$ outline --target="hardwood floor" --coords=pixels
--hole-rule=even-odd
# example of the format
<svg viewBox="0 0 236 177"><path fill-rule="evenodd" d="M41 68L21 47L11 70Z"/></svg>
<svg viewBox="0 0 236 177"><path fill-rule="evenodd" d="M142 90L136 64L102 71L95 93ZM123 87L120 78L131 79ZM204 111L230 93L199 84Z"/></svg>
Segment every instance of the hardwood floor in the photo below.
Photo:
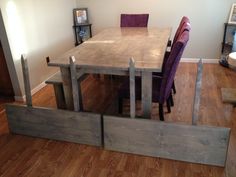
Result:
<svg viewBox="0 0 236 177"><path fill-rule="evenodd" d="M8 130L6 116L4 111L0 111L0 176L8 177L23 176L36 177L38 176L73 177L152 177L156 176L161 177L236 177L236 109L230 105L221 103L220 87L229 87L236 88L236 72L222 67L216 64L204 64L200 109L198 125L209 125L231 127L231 132L230 143L228 151L228 156L225 168L210 166L156 158L134 155L123 153L108 151L101 148L90 146L42 139L10 134ZM178 69L176 81L177 94L173 96L175 105L170 114L165 113L166 122L173 122L191 124L192 107L197 66L197 64L181 63ZM100 112L108 114L117 113L117 109L116 90L120 83L106 78L101 80L90 77L82 83L82 88L85 110L93 112ZM53 90L52 86L47 86L33 96L33 106L56 107ZM153 103L152 119L158 119L158 105ZM124 112L128 113L129 106L128 101L124 103ZM140 104L138 102L137 109L138 114L141 114Z"/></svg>

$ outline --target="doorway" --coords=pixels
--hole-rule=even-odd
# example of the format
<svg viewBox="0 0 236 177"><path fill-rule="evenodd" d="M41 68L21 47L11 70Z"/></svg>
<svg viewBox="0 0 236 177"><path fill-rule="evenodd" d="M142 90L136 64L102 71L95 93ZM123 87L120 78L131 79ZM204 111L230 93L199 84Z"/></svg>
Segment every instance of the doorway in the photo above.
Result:
<svg viewBox="0 0 236 177"><path fill-rule="evenodd" d="M3 100L1 99L13 100L14 98L14 92L10 77L8 69L6 62L5 56L3 50L1 40L0 43L0 99Z"/></svg>

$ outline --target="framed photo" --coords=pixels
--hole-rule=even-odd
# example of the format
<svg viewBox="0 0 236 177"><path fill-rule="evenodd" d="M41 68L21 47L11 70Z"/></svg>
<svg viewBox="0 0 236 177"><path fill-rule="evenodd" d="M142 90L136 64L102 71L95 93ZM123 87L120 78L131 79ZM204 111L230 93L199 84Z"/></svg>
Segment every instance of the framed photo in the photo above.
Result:
<svg viewBox="0 0 236 177"><path fill-rule="evenodd" d="M232 24L236 24L236 3L232 3L234 4L232 5L230 14L229 18L228 23Z"/></svg>
<svg viewBox="0 0 236 177"><path fill-rule="evenodd" d="M88 23L88 9L86 8L77 8L73 10L74 20L74 24L77 25Z"/></svg>

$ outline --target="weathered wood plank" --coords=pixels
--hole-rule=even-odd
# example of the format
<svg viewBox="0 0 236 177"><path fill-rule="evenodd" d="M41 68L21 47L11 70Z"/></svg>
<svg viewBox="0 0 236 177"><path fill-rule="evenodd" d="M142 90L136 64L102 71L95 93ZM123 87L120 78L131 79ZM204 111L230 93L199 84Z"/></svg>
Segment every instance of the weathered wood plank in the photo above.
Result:
<svg viewBox="0 0 236 177"><path fill-rule="evenodd" d="M26 102L27 106L32 106L32 102L31 89L30 84L29 73L27 59L22 55L21 54L21 59L22 69L24 82L24 86L26 98Z"/></svg>
<svg viewBox="0 0 236 177"><path fill-rule="evenodd" d="M200 107L201 93L202 80L203 68L202 59L200 59L198 63L197 75L196 79L195 88L195 93L193 105L192 121L192 125L196 125L198 120L198 116Z"/></svg>
<svg viewBox="0 0 236 177"><path fill-rule="evenodd" d="M135 118L135 64L133 58L130 59L129 68L129 72L130 88L130 114L131 118Z"/></svg>
<svg viewBox="0 0 236 177"><path fill-rule="evenodd" d="M177 160L219 166L224 166L227 154L227 150L230 133L230 128L209 127L203 126L181 125L177 124L167 123L151 120L122 118L120 117L104 116L104 141L106 149L111 150L131 153L164 158Z"/></svg>
<svg viewBox="0 0 236 177"><path fill-rule="evenodd" d="M152 101L152 74L153 73L144 71L143 73L142 71L142 101L143 117L145 118L149 118L151 117Z"/></svg>
<svg viewBox="0 0 236 177"><path fill-rule="evenodd" d="M46 81L44 82L47 84L52 84L54 88L55 95L57 104L57 108L62 109L66 109L65 96L64 97L63 84L62 77L60 72L58 72L55 74ZM82 98L81 83L88 75L83 73L83 71L77 71L76 76L77 74L77 79L79 90L79 98L80 110L83 110Z"/></svg>
<svg viewBox="0 0 236 177"><path fill-rule="evenodd" d="M47 84L62 84L63 80L62 82L62 77L60 72L55 73L52 77L51 77L44 82Z"/></svg>
<svg viewBox="0 0 236 177"><path fill-rule="evenodd" d="M72 89L71 80L71 76L69 67L60 67L61 73L63 83L64 97L65 95L66 106L68 110L72 110L74 109L73 100Z"/></svg>
<svg viewBox="0 0 236 177"><path fill-rule="evenodd" d="M67 141L72 142L92 145L101 146L102 137L101 136L101 116L97 114L76 112L62 110L50 109L35 107L28 107L20 105L6 105L7 118L8 120L10 131L13 133L27 135L37 137L59 140Z"/></svg>
<svg viewBox="0 0 236 177"><path fill-rule="evenodd" d="M71 56L70 59L70 70L71 74L72 90L73 101L74 107L74 111L80 111L80 102L79 104L80 98L78 97L82 94L79 95L79 90L76 74L76 69L75 60L74 56Z"/></svg>
<svg viewBox="0 0 236 177"><path fill-rule="evenodd" d="M65 100L63 88L62 84L53 84L54 91L56 100L57 108L60 109L66 109L66 105Z"/></svg>

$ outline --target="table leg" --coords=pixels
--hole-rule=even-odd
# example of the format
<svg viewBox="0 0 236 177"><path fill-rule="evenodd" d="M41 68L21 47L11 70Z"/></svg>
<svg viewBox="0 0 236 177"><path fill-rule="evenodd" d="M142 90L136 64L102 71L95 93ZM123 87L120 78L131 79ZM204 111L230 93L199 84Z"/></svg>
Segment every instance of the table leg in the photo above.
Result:
<svg viewBox="0 0 236 177"><path fill-rule="evenodd" d="M74 110L73 102L72 87L70 72L70 71L69 67L61 67L60 70L61 70L61 74L63 83L63 88L65 97L66 107L69 110Z"/></svg>
<svg viewBox="0 0 236 177"><path fill-rule="evenodd" d="M146 118L151 118L152 99L152 73L150 72L142 72L142 101L143 117Z"/></svg>

